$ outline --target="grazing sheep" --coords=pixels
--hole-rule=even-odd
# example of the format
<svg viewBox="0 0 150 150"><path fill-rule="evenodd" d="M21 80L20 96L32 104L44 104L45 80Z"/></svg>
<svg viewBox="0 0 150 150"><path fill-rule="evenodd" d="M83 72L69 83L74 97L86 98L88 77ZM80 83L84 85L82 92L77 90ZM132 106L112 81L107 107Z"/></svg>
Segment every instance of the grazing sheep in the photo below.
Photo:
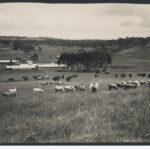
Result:
<svg viewBox="0 0 150 150"><path fill-rule="evenodd" d="M95 83L95 86L92 82L90 85L90 89L92 93L98 92L97 91L99 88L99 83Z"/></svg>
<svg viewBox="0 0 150 150"><path fill-rule="evenodd" d="M41 85L48 85L48 82L44 83L41 83Z"/></svg>
<svg viewBox="0 0 150 150"><path fill-rule="evenodd" d="M128 83L125 81L121 81L121 83L122 85L126 85Z"/></svg>
<svg viewBox="0 0 150 150"><path fill-rule="evenodd" d="M3 91L2 96L8 97L9 96L16 96L16 92L12 92L6 91L8 92L4 92Z"/></svg>
<svg viewBox="0 0 150 150"><path fill-rule="evenodd" d="M48 80L49 78L48 74L47 76L46 74L45 79Z"/></svg>
<svg viewBox="0 0 150 150"><path fill-rule="evenodd" d="M85 91L86 90L86 86L84 85L79 85L79 90L81 91Z"/></svg>
<svg viewBox="0 0 150 150"><path fill-rule="evenodd" d="M99 83L95 83L95 87L98 91L99 87Z"/></svg>
<svg viewBox="0 0 150 150"><path fill-rule="evenodd" d="M90 83L90 91L91 89L94 85L93 83Z"/></svg>
<svg viewBox="0 0 150 150"><path fill-rule="evenodd" d="M15 88L11 89L10 89L7 91L2 93L2 96L7 96L5 97L12 96L16 96L16 93L17 89Z"/></svg>
<svg viewBox="0 0 150 150"><path fill-rule="evenodd" d="M140 81L140 85L144 85L148 83L145 81Z"/></svg>
<svg viewBox="0 0 150 150"><path fill-rule="evenodd" d="M40 88L33 88L33 91L36 92L43 92L45 91Z"/></svg>
<svg viewBox="0 0 150 150"><path fill-rule="evenodd" d="M44 76L39 76L38 75L37 80L43 80L44 78Z"/></svg>
<svg viewBox="0 0 150 150"><path fill-rule="evenodd" d="M16 92L17 90L15 87L14 89L10 89L7 91L12 92Z"/></svg>
<svg viewBox="0 0 150 150"><path fill-rule="evenodd" d="M64 86L56 86L55 88L55 92L65 92L65 90Z"/></svg>
<svg viewBox="0 0 150 150"><path fill-rule="evenodd" d="M132 82L134 83L133 84L137 85L137 87L140 87L140 82L136 80Z"/></svg>
<svg viewBox="0 0 150 150"><path fill-rule="evenodd" d="M116 84L113 83L108 85L109 89L109 90L113 90L112 89L118 90L118 88Z"/></svg>
<svg viewBox="0 0 150 150"><path fill-rule="evenodd" d="M120 82L116 83L116 84L118 88L122 88L123 86L124 85Z"/></svg>
<svg viewBox="0 0 150 150"><path fill-rule="evenodd" d="M65 91L76 91L76 90L75 86L69 85L68 85L64 87Z"/></svg>
<svg viewBox="0 0 150 150"><path fill-rule="evenodd" d="M133 84L130 83L129 85L129 83L125 85L124 88L125 89L137 88L137 85Z"/></svg>

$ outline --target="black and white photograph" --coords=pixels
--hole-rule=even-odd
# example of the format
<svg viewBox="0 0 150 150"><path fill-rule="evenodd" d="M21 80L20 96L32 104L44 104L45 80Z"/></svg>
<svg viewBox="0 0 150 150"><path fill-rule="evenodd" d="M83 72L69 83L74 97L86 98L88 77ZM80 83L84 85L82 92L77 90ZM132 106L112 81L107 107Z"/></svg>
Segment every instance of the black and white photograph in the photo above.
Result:
<svg viewBox="0 0 150 150"><path fill-rule="evenodd" d="M0 3L0 144L73 144L128 143L150 143L150 4L116 3L53 3L19 2Z"/></svg>

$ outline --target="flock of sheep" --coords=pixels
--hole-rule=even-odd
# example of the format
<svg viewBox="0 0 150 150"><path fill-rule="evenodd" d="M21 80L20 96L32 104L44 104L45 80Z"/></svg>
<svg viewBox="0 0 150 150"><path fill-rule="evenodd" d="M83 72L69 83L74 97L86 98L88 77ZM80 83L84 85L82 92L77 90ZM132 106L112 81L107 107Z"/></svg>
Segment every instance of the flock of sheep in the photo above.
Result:
<svg viewBox="0 0 150 150"><path fill-rule="evenodd" d="M115 83L112 83L108 85L109 90L116 89L114 90L118 90L119 88L126 89L124 90L128 89L139 88L140 86L148 84L149 87L150 85L150 80L146 81L140 81L136 80L134 81L123 81Z"/></svg>
<svg viewBox="0 0 150 150"><path fill-rule="evenodd" d="M60 76L55 76L52 78L53 80L50 84L54 84L55 86L55 92L73 92L78 91L76 92L84 91L89 88L92 93L96 93L98 91L99 87L99 83L90 83L90 85L78 84L73 85L69 84L68 84L72 78L76 78L79 76L75 75L74 75L66 77L66 81L68 81L65 83L60 80L61 78L64 79L64 75ZM116 83L112 83L108 84L108 88L111 92L111 90L128 89L138 88L143 85L147 85L150 86L150 80L146 81L139 81L137 80L133 81L129 80L131 81L121 81ZM9 89L9 90L2 93L3 96L16 96L17 89L15 88L13 89ZM34 76L33 77L35 80L48 79L50 78L47 75L46 78L39 76ZM41 88L33 88L33 91L36 92L43 92L45 91ZM48 82L44 82L40 84L43 85L48 85L49 83ZM28 78L23 77L26 79ZM131 78L131 75L130 76Z"/></svg>

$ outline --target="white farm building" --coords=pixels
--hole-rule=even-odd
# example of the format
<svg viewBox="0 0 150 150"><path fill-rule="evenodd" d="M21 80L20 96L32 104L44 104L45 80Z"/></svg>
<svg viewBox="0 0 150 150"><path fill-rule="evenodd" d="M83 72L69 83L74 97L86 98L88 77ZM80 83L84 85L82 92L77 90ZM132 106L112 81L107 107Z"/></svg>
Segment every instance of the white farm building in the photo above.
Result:
<svg viewBox="0 0 150 150"><path fill-rule="evenodd" d="M33 64L29 65L30 64L22 64L18 65L8 65L4 68L7 70L35 70L37 68L37 64Z"/></svg>
<svg viewBox="0 0 150 150"><path fill-rule="evenodd" d="M28 63L28 64L13 65L8 65L4 68L7 70L30 70L45 69L63 69L67 67L66 65L62 64L58 65L57 63L53 63L47 64L43 63L35 64Z"/></svg>

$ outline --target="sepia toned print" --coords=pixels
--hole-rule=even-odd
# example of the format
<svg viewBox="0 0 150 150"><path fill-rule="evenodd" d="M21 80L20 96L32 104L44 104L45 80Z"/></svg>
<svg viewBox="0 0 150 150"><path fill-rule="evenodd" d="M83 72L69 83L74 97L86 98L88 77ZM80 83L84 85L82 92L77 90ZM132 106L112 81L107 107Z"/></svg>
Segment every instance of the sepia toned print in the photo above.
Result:
<svg viewBox="0 0 150 150"><path fill-rule="evenodd" d="M150 142L150 131L149 127L150 117L150 93L150 25L150 5L134 4L61 4L27 3L1 3L0 6L0 144L20 143L25 144L59 144L68 144L72 143L77 144L83 143L88 144L92 143L97 144L115 142L121 143L128 142L134 143L137 142Z"/></svg>

